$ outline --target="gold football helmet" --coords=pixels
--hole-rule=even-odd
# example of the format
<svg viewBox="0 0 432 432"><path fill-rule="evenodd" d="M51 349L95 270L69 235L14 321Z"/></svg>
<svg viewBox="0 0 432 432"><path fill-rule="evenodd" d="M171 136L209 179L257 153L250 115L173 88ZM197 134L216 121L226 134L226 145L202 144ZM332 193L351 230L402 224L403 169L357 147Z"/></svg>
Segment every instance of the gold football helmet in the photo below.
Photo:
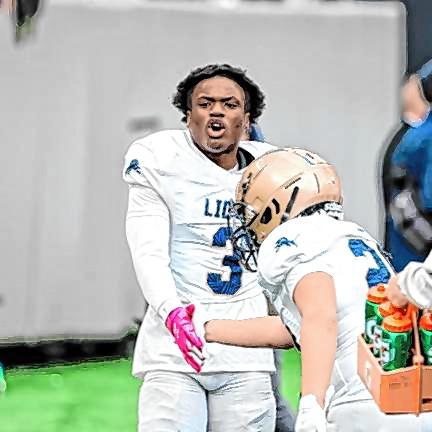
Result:
<svg viewBox="0 0 432 432"><path fill-rule="evenodd" d="M294 148L286 148L269 152L256 159L245 169L236 191L236 202L232 205L229 216L229 221L233 245L243 264L248 270L256 270L256 253L261 243L275 227L290 219L313 212L319 208L342 211L341 205L343 200L340 180L334 167L316 154L302 149Z"/></svg>

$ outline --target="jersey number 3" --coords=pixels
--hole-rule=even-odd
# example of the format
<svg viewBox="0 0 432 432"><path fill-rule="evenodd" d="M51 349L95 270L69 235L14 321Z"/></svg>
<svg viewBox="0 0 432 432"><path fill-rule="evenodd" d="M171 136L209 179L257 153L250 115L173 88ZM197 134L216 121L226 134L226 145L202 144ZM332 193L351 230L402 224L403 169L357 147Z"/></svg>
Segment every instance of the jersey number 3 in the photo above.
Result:
<svg viewBox="0 0 432 432"><path fill-rule="evenodd" d="M366 244L363 240L359 239L350 239L348 243L349 247L355 257L364 256L366 252L370 254L374 260L378 268L369 268L366 278L369 288L377 285L380 283L387 283L391 275L391 274L385 262L385 258L381 257L379 253L374 249Z"/></svg>
<svg viewBox="0 0 432 432"><path fill-rule="evenodd" d="M230 275L229 280L223 281L220 274L216 273L208 273L207 278L207 284L212 290L214 292L218 294L231 295L235 294L241 287L241 281L242 269L239 263L239 257L234 250L233 255L227 255L223 257L222 265L230 268ZM220 227L213 237L212 246L217 247L226 247L231 235L231 230L227 227Z"/></svg>

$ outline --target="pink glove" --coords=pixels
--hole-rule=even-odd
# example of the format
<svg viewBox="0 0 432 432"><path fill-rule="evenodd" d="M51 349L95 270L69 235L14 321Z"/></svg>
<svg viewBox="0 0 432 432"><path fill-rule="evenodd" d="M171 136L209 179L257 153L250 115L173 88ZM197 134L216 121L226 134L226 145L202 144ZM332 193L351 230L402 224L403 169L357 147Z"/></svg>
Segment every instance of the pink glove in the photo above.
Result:
<svg viewBox="0 0 432 432"><path fill-rule="evenodd" d="M179 307L170 312L166 321L166 325L168 329L174 337L176 343L180 349L186 362L198 373L200 372L204 359L202 352L203 342L197 334L193 324L192 319L195 309L195 304L190 304L185 307Z"/></svg>

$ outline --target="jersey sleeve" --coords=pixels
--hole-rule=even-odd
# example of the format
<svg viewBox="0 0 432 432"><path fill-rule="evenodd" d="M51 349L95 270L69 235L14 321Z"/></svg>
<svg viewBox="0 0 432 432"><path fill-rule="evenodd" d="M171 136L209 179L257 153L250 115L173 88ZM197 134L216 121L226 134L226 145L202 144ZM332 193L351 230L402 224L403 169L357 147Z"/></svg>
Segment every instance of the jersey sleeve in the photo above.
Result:
<svg viewBox="0 0 432 432"><path fill-rule="evenodd" d="M284 283L289 294L294 303L294 295L295 289L297 285L301 279L309 274L317 272L323 272L333 277L333 267L327 263L325 259L325 255L320 255L322 256L317 257L312 261L301 262L296 266L288 273Z"/></svg>
<svg viewBox="0 0 432 432"><path fill-rule="evenodd" d="M163 170L161 162L158 157L159 153L159 149L156 148L160 143L156 142L150 136L143 139L135 141L130 147L125 156L123 174L123 179L130 185L139 185L153 188L156 193L163 197L163 189L162 180Z"/></svg>
<svg viewBox="0 0 432 432"><path fill-rule="evenodd" d="M288 292L290 299L294 302L293 298L295 289L299 281L308 274L318 272L324 272L332 276L334 271L332 267L326 260L326 249L320 250L316 242L313 248L308 247L311 241L307 235L300 235L292 239L285 237L280 237L271 239L264 250L261 250L258 264L260 284L272 292L278 291L283 288Z"/></svg>
<svg viewBox="0 0 432 432"><path fill-rule="evenodd" d="M131 254L134 267L140 287L147 302L159 315L164 322L171 310L182 305L178 296L174 279L170 267L169 245L170 241L170 216L168 207L163 198L161 183L157 177L157 169L154 158L144 149L133 145L127 154L125 160L124 180L129 184L129 190L128 207L126 217L126 235Z"/></svg>

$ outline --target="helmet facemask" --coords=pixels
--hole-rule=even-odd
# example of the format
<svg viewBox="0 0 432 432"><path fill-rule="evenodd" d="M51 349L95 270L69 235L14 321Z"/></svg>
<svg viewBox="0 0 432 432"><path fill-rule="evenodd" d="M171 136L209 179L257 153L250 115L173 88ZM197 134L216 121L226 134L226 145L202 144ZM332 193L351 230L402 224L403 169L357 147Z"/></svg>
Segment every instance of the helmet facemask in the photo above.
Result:
<svg viewBox="0 0 432 432"><path fill-rule="evenodd" d="M253 272L257 272L257 255L259 247L256 234L250 227L259 215L253 209L248 207L245 203L239 202L232 202L228 214L228 225L231 235L231 242L236 255L237 255L242 266L247 270Z"/></svg>
<svg viewBox="0 0 432 432"><path fill-rule="evenodd" d="M240 257L240 262L245 269L253 272L257 272L257 255L262 242L273 229L290 218L289 215L297 196L299 189L298 187L294 187L290 196L282 190L277 191L272 199L264 206L259 211L252 206L240 201L231 204L228 217L228 223L231 234L231 241L236 254Z"/></svg>

